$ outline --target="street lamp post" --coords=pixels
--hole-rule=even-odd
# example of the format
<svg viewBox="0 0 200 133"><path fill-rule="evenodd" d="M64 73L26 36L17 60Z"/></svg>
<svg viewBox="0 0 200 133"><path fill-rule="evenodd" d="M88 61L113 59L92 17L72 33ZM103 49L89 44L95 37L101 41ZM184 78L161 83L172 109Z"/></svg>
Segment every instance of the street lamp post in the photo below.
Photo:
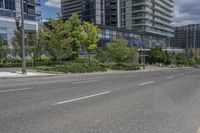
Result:
<svg viewBox="0 0 200 133"><path fill-rule="evenodd" d="M19 1L21 2L21 23L22 37L22 74L26 74L27 73L26 70L26 62L25 55L26 57L25 52L25 40L24 35L25 37L24 26L24 5L23 0Z"/></svg>
<svg viewBox="0 0 200 133"><path fill-rule="evenodd" d="M22 45L21 43L22 47L22 74L26 74L27 73L26 70L26 59L25 55L26 57L25 52L25 40L24 36L25 38L24 23L24 7L23 0L20 0L21 6L21 18L18 16L15 17L16 24L17 28L17 30L21 29L21 41ZM20 19L21 21L21 28L20 25Z"/></svg>
<svg viewBox="0 0 200 133"><path fill-rule="evenodd" d="M145 68L145 63L146 65L145 61L146 62L145 56L146 58L145 47L144 49L141 45L140 47L141 55L141 61L143 68L144 70ZM145 44L145 38L144 40L145 36L145 33L142 33L141 36L142 39L144 44Z"/></svg>
<svg viewBox="0 0 200 133"><path fill-rule="evenodd" d="M194 36L193 41L194 53L195 58L196 56L196 30L194 28L193 36Z"/></svg>

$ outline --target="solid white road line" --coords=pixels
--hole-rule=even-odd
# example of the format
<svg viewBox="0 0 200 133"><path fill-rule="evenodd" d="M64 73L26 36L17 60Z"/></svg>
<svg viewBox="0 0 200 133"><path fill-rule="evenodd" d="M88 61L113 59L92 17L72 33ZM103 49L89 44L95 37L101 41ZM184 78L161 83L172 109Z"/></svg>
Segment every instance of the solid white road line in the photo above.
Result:
<svg viewBox="0 0 200 133"><path fill-rule="evenodd" d="M175 77L173 76L169 76L169 77L164 78L166 79L173 79Z"/></svg>
<svg viewBox="0 0 200 133"><path fill-rule="evenodd" d="M139 84L139 86L141 86L151 84L155 82L156 81L151 81L147 82Z"/></svg>
<svg viewBox="0 0 200 133"><path fill-rule="evenodd" d="M55 105L59 105L68 103L77 101L86 99L98 96L107 94L111 92L112 91L108 91L100 93L87 96L82 97L69 100L59 102L52 104Z"/></svg>
<svg viewBox="0 0 200 133"><path fill-rule="evenodd" d="M6 93L20 91L29 90L33 88L23 88L21 89L17 89L5 90L0 90L0 93Z"/></svg>
<svg viewBox="0 0 200 133"><path fill-rule="evenodd" d="M71 84L81 84L88 83L97 82L101 80L87 80L89 81L84 81L74 82Z"/></svg>

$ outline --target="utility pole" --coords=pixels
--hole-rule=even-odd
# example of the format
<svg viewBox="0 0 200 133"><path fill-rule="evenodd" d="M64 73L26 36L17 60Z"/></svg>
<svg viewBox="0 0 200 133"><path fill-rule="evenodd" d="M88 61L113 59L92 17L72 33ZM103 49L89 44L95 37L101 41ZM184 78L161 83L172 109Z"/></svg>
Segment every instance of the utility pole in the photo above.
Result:
<svg viewBox="0 0 200 133"><path fill-rule="evenodd" d="M142 64L144 70L145 68L145 66L146 62L145 64L146 60L145 59L146 55L145 52L146 54L145 49L146 51L145 46L145 33L142 33L142 38L144 45L144 49L142 46L141 48L142 52L141 50L142 56Z"/></svg>
<svg viewBox="0 0 200 133"><path fill-rule="evenodd" d="M24 22L24 0L20 0L21 6L21 30L22 34L21 32L22 36L22 39L21 37L22 41L21 40L22 44L22 74L27 74L26 69L26 59L25 55L26 57L25 50L25 38L23 37L25 37Z"/></svg>

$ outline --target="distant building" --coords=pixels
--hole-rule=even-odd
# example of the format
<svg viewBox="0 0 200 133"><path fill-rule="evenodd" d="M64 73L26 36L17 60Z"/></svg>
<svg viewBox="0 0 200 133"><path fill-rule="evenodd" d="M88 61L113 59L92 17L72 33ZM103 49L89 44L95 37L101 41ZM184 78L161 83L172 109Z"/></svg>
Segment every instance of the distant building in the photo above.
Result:
<svg viewBox="0 0 200 133"><path fill-rule="evenodd" d="M14 35L14 31L16 30L15 16L21 16L21 7L20 0L0 0L0 37L2 37L7 44L11 45L11 40ZM39 9L40 5L40 0L24 0L24 8L25 26L25 30L28 31L34 31L38 30L38 24L36 18L36 17L41 15L41 13Z"/></svg>
<svg viewBox="0 0 200 133"><path fill-rule="evenodd" d="M200 48L200 24L194 24L190 25L177 27L175 29L175 34L174 38L171 39L171 47L174 48L190 49L193 48Z"/></svg>

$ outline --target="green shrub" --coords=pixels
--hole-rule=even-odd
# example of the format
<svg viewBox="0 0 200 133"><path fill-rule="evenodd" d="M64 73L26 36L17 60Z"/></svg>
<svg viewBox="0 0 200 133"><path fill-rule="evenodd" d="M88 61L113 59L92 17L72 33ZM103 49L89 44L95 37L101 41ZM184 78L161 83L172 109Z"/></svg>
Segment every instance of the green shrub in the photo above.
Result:
<svg viewBox="0 0 200 133"><path fill-rule="evenodd" d="M103 63L98 65L100 65L100 66L107 69L111 69L114 64L112 63Z"/></svg>
<svg viewBox="0 0 200 133"><path fill-rule="evenodd" d="M37 58L36 62L49 62L53 60L53 58L48 56L43 55L38 59Z"/></svg>
<svg viewBox="0 0 200 133"><path fill-rule="evenodd" d="M128 63L117 63L119 64L112 65L111 69L114 70L120 70L127 71L136 70L140 70L141 68L141 66L136 64Z"/></svg>
<svg viewBox="0 0 200 133"><path fill-rule="evenodd" d="M21 65L21 63L17 64L19 63L14 64L8 63L0 63L0 68L4 68L15 67L20 67Z"/></svg>
<svg viewBox="0 0 200 133"><path fill-rule="evenodd" d="M88 64L88 59L86 58L77 58L73 60L68 61L74 63ZM91 60L91 64L95 65L99 64L98 60L94 58Z"/></svg>

